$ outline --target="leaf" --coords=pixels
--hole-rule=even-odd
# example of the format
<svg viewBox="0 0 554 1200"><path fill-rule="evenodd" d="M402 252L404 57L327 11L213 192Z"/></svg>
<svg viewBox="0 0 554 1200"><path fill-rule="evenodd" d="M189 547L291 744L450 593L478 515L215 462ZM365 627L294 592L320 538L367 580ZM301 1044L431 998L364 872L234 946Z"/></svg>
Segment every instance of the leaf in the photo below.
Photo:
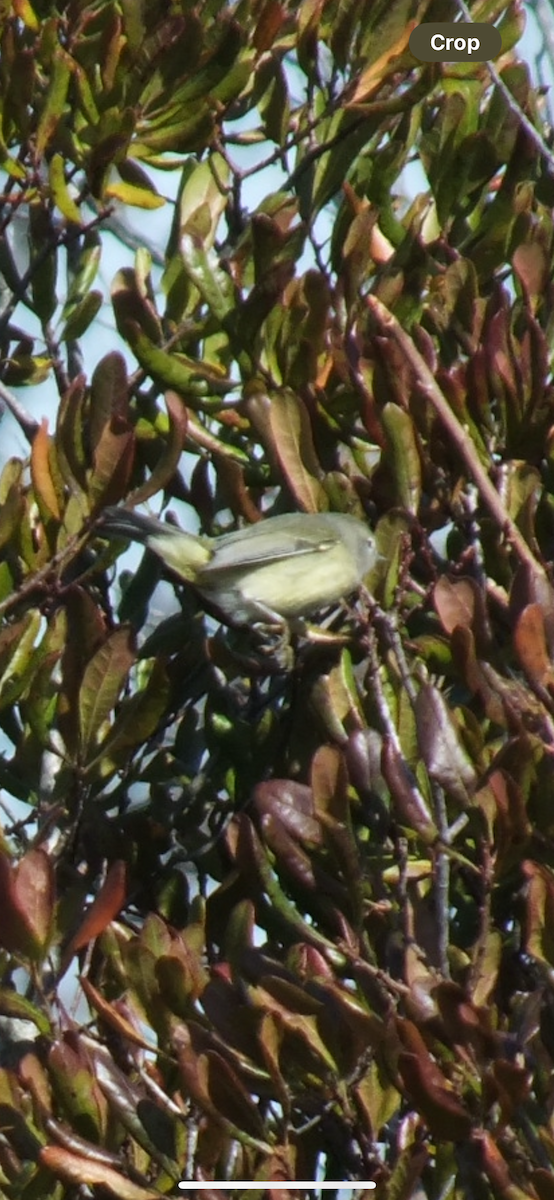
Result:
<svg viewBox="0 0 554 1200"><path fill-rule="evenodd" d="M175 1144L175 1120L147 1098L141 1081L126 1075L116 1064L110 1053L104 1046L87 1039L87 1044L98 1085L108 1101L109 1108L138 1145L142 1147L154 1162L159 1164L173 1181L178 1168L174 1158ZM163 1132L159 1138L160 1126Z"/></svg>
<svg viewBox="0 0 554 1200"><path fill-rule="evenodd" d="M315 452L308 414L304 405L292 392L283 390L270 396L269 423L273 440L273 446L288 484L300 507L307 512L317 512L328 508L327 498L321 481L323 473Z"/></svg>
<svg viewBox="0 0 554 1200"><path fill-rule="evenodd" d="M209 154L207 158L198 163L191 159L184 167L178 200L175 213L175 222L170 245L177 250L179 238L186 231L201 238L205 250L211 249L215 241L220 220L227 206L227 189L230 177L229 165L218 151Z"/></svg>
<svg viewBox="0 0 554 1200"><path fill-rule="evenodd" d="M112 183L104 188L104 197L108 199L112 198L131 206L146 210L154 210L163 207L166 203L165 198L159 195L153 190L149 190L144 187L140 187L122 181Z"/></svg>
<svg viewBox="0 0 554 1200"><path fill-rule="evenodd" d="M537 305L537 301L543 296L549 273L549 266L544 247L537 240L527 244L522 244L516 247L512 260L515 273L533 311Z"/></svg>
<svg viewBox="0 0 554 1200"><path fill-rule="evenodd" d="M89 1004L98 1013L101 1018L119 1037L128 1041L144 1050L151 1051L152 1045L129 1020L118 1010L117 1001L109 1003L105 998L92 984L88 978L80 976L79 981Z"/></svg>
<svg viewBox="0 0 554 1200"><path fill-rule="evenodd" d="M257 1109L242 1082L220 1053L212 1052L196 1052L193 1036L195 1030L194 1023L190 1022L173 1031L173 1041L181 1073L187 1090L201 1109L212 1117L218 1124L228 1128L242 1145L253 1145L258 1149L262 1148L267 1153L271 1148L261 1140L264 1130L264 1124ZM235 1117L240 1124L235 1125Z"/></svg>
<svg viewBox="0 0 554 1200"><path fill-rule="evenodd" d="M42 951L49 938L55 898L55 886L52 862L45 850L39 848L30 850L20 859L15 872L14 899L32 933L38 948Z"/></svg>
<svg viewBox="0 0 554 1200"><path fill-rule="evenodd" d="M313 793L314 810L318 815L323 813L332 817L339 821L345 821L348 817L348 803L347 799L348 779L343 755L337 747L320 746L312 759L310 776Z"/></svg>
<svg viewBox="0 0 554 1200"><path fill-rule="evenodd" d="M74 934L64 952L60 973L64 973L75 953L90 941L98 937L112 920L119 914L125 903L127 892L127 869L124 860L116 860L110 866L101 887Z"/></svg>
<svg viewBox="0 0 554 1200"><path fill-rule="evenodd" d="M89 231L83 237L83 247L78 257L73 276L70 283L67 299L62 312L62 319L67 319L71 312L74 305L80 302L88 293L91 289L98 272L102 253L102 247L97 231Z"/></svg>
<svg viewBox="0 0 554 1200"><path fill-rule="evenodd" d="M116 272L111 285L111 295L118 331L124 339L129 340L134 350L133 340L143 338L148 346L152 343L156 346L162 339L162 328L151 287L143 272L139 273L138 269L122 268Z"/></svg>
<svg viewBox="0 0 554 1200"><path fill-rule="evenodd" d="M542 607L538 604L528 604L519 615L513 634L514 646L519 660L528 679L534 684L544 688L554 685L554 665L551 661L547 645L545 623Z"/></svg>
<svg viewBox="0 0 554 1200"><path fill-rule="evenodd" d="M69 1183L82 1186L87 1185L102 1187L117 1200L159 1200L160 1193L156 1190L148 1189L131 1182L118 1171L104 1163L75 1153L58 1146L51 1145L41 1148L39 1156L40 1162L45 1166L58 1178L65 1180Z"/></svg>
<svg viewBox="0 0 554 1200"><path fill-rule="evenodd" d="M493 1058L498 1052L498 1043L492 1028L489 1011L486 1007L479 1008L474 1001L473 995L469 996L459 984L443 979L433 988L433 997L438 1007L443 1026L449 1040L449 1044L471 1045L480 1060L484 1057Z"/></svg>
<svg viewBox="0 0 554 1200"><path fill-rule="evenodd" d="M422 756L430 777L441 785L449 795L454 796L465 808L468 798L468 790L472 790L476 783L476 772L470 757L463 745L454 719L439 689L430 684L421 684L415 703L415 711L418 741Z"/></svg>
<svg viewBox="0 0 554 1200"><path fill-rule="evenodd" d="M392 473L396 502L408 512L416 514L420 504L422 484L420 455L415 426L410 414L395 404L389 403L382 409L381 418L386 437L384 464Z"/></svg>
<svg viewBox="0 0 554 1200"><path fill-rule="evenodd" d="M51 1023L46 1014L27 998L8 988L0 987L0 1014L9 1018L33 1022L40 1033L47 1036L51 1034Z"/></svg>
<svg viewBox="0 0 554 1200"><path fill-rule="evenodd" d="M214 1051L209 1051L206 1055L207 1076L206 1080L208 1093L215 1110L237 1129L254 1138L264 1138L265 1124L255 1104L241 1080L222 1055Z"/></svg>
<svg viewBox="0 0 554 1200"><path fill-rule="evenodd" d="M0 854L0 900L3 915L0 930L0 942L8 951L23 953L35 960L42 957L50 935L55 897L53 868L48 855L41 849L34 849L27 852L13 868L4 854Z"/></svg>
<svg viewBox="0 0 554 1200"><path fill-rule="evenodd" d="M303 1068L325 1075L326 1071L335 1072L338 1068L331 1050L321 1036L318 1019L321 1012L322 1002L311 997L298 986L275 976L265 975L259 984L249 987L248 992L250 1002L264 1012L273 1014L288 1033L293 1035L298 1047L297 1053L302 1057Z"/></svg>
<svg viewBox="0 0 554 1200"><path fill-rule="evenodd" d="M475 1147L479 1151L480 1167L483 1172L492 1185L495 1194L503 1200L533 1200L531 1193L520 1188L515 1185L509 1165L497 1145L497 1138L485 1129L479 1129L474 1132Z"/></svg>
<svg viewBox="0 0 554 1200"><path fill-rule="evenodd" d="M29 0L13 0L13 10L17 17L21 19L26 28L36 33L40 30L40 23Z"/></svg>
<svg viewBox="0 0 554 1200"><path fill-rule="evenodd" d="M157 960L155 969L161 997L171 1011L177 1015L185 1018L190 1015L191 1001L196 1001L202 994L208 981L208 976L198 954L194 955L189 952L186 962L182 955L174 954L162 956Z"/></svg>
<svg viewBox="0 0 554 1200"><path fill-rule="evenodd" d="M84 671L78 700L79 714L80 750L84 763L89 758L104 723L115 706L135 659L132 633L130 629L123 627L113 631L88 663Z"/></svg>
<svg viewBox="0 0 554 1200"><path fill-rule="evenodd" d="M69 55L59 47L54 53L53 62L50 71L50 80L45 102L40 115L36 137L36 152L39 159L43 156L45 150L52 140L55 134L65 106L71 75L71 60Z"/></svg>
<svg viewBox="0 0 554 1200"><path fill-rule="evenodd" d="M418 1029L412 1022L403 1018L396 1018L396 1027L403 1047L398 1058L399 1071L410 1095L415 1102L433 1136L441 1140L460 1141L469 1139L473 1124L473 1120L468 1111L448 1085L446 1078L430 1054Z"/></svg>
<svg viewBox="0 0 554 1200"><path fill-rule="evenodd" d="M491 929L485 932L484 936L480 939L475 949L473 970L471 976L471 990L473 1002L478 1006L486 1005L495 989L501 964L502 948L503 948L502 937L499 931Z"/></svg>
<svg viewBox="0 0 554 1200"><path fill-rule="evenodd" d="M123 336L127 339L141 366L162 389L175 391L179 396L183 397L191 408L203 411L218 411L221 407L221 400L210 396L211 389L198 370L195 363L176 352L170 353L157 347L134 322L129 321L125 323ZM229 382L223 389L228 391L233 385Z"/></svg>
<svg viewBox="0 0 554 1200"><path fill-rule="evenodd" d="M291 835L309 845L320 845L322 840L320 823L315 815L312 788L292 780L274 779L256 784L253 795L253 804L263 820L267 816L271 815L277 818Z"/></svg>
<svg viewBox="0 0 554 1200"><path fill-rule="evenodd" d="M35 645L41 623L40 611L33 609L23 619L10 626L6 626L0 634L0 709L4 709L15 702L25 692L39 665L41 652Z"/></svg>
<svg viewBox="0 0 554 1200"><path fill-rule="evenodd" d="M103 294L97 290L92 290L78 303L74 306L60 332L60 341L75 341L83 335L92 323L104 302Z"/></svg>
<svg viewBox="0 0 554 1200"><path fill-rule="evenodd" d="M135 459L136 440L134 431L127 427L127 422L116 417L107 422L94 449L94 469L90 476L89 487L91 503L97 508L120 500L125 495Z"/></svg>
<svg viewBox="0 0 554 1200"><path fill-rule="evenodd" d="M268 59L264 65L262 61L257 73L257 84L261 91L258 103L258 108L263 120L266 137L280 145L287 135L290 119L290 105L286 74L281 63L275 55ZM280 13L281 20L284 14Z"/></svg>
<svg viewBox="0 0 554 1200"><path fill-rule="evenodd" d="M51 466L51 456L55 453L53 441L48 434L48 420L44 417L33 441L31 453L31 474L36 495L48 514L59 520L61 516L61 511L57 488L53 478Z"/></svg>
<svg viewBox="0 0 554 1200"><path fill-rule="evenodd" d="M412 830L419 835L426 844L433 844L438 839L438 832L431 813L419 788L416 779L403 758L398 748L390 737L385 737L382 744L381 765L383 776L390 790L393 810L400 825Z"/></svg>
<svg viewBox="0 0 554 1200"><path fill-rule="evenodd" d="M214 317L222 323L232 314L234 306L234 296L229 277L223 273L216 256L206 248L204 241L184 230L179 241L181 254L184 269L190 280L196 287Z"/></svg>
<svg viewBox="0 0 554 1200"><path fill-rule="evenodd" d="M152 663L152 669L141 689L133 694L123 698L105 739L98 748L98 754L90 760L87 770L89 777L106 779L127 762L130 754L140 746L145 744L158 728L166 713L170 692L170 686L164 660Z"/></svg>
<svg viewBox="0 0 554 1200"><path fill-rule="evenodd" d="M401 1100L400 1093L374 1059L354 1088L354 1093L357 1103L367 1115L368 1129L369 1136L375 1136L375 1132L384 1127L399 1110Z"/></svg>
<svg viewBox="0 0 554 1200"><path fill-rule="evenodd" d="M436 583L433 593L433 599L436 610L442 625L446 632L450 634L458 626L466 627L472 629L479 610L479 594L478 587L475 581L469 578L458 579L454 581L449 580L446 576L442 576Z"/></svg>
<svg viewBox="0 0 554 1200"><path fill-rule="evenodd" d="M284 1107L284 1111L288 1114L290 1105L287 1086L280 1067L280 1054L284 1039L284 1031L282 1023L271 1013L266 1013L262 1017L258 1027L258 1038L264 1062L276 1091L277 1096L280 1102Z"/></svg>
<svg viewBox="0 0 554 1200"><path fill-rule="evenodd" d="M411 33L417 24L417 20L401 21L402 28L398 32L397 38L389 44L382 54L365 69L358 78L353 94L349 99L349 106L367 102L381 86L384 80L394 71L398 69L397 59L408 47Z"/></svg>
<svg viewBox="0 0 554 1200"><path fill-rule="evenodd" d="M107 1118L106 1103L95 1079L91 1063L82 1045L69 1034L63 1039L56 1039L49 1048L47 1062L49 1075L52 1081L57 1099L61 1104L63 1113L71 1122L72 1127L80 1136L98 1142L106 1132Z"/></svg>
<svg viewBox="0 0 554 1200"><path fill-rule="evenodd" d="M169 436L164 440L161 452L157 457L155 464L146 481L132 492L133 505L137 505L145 502L168 485L178 466L185 445L189 423L189 415L180 395L168 389L164 397L169 419Z"/></svg>
<svg viewBox="0 0 554 1200"><path fill-rule="evenodd" d="M527 953L538 960L551 966L554 965L554 874L545 866L526 860L520 866L526 880L525 897L526 914L524 943Z"/></svg>
<svg viewBox="0 0 554 1200"><path fill-rule="evenodd" d="M125 360L119 351L111 351L101 358L94 370L91 382L90 429L91 443L94 450L101 440L106 425L115 418L125 422L128 418L129 400L129 385Z"/></svg>
<svg viewBox="0 0 554 1200"><path fill-rule="evenodd" d="M49 165L49 183L54 203L66 219L73 224L80 225L81 221L80 209L72 197L65 176L65 162L62 154L57 153L52 156Z"/></svg>

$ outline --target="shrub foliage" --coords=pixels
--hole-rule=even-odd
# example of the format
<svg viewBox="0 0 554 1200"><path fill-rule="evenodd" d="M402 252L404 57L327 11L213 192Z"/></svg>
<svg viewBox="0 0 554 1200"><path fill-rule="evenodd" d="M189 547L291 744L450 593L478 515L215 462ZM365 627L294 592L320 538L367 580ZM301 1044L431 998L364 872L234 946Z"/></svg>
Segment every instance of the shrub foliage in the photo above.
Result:
<svg viewBox="0 0 554 1200"><path fill-rule="evenodd" d="M383 1199L552 1200L553 1186L554 922L554 393L551 373L554 168L541 104L517 49L523 20L518 0L473 3L473 19L498 23L504 44L497 63L422 64L408 50L413 22L455 19L455 0L206 0L194 6L183 0L7 0L0 35L1 395L23 450L2 464L0 480L0 686L2 829L0 844L0 1186L9 1200L118 1196L130 1200L174 1194L179 1180L265 1180L375 1180ZM147 556L132 573L94 524L105 506L128 500L180 506L209 535L282 511L347 510L374 527L381 555L359 598L332 615L325 632L290 645L286 667L247 631L222 629L175 580L165 589Z"/></svg>

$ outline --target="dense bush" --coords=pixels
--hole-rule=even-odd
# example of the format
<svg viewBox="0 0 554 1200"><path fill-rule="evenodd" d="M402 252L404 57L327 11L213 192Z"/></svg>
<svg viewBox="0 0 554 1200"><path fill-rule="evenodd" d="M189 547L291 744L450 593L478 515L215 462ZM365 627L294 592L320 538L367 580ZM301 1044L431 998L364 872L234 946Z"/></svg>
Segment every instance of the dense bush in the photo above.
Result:
<svg viewBox="0 0 554 1200"><path fill-rule="evenodd" d="M455 0L242 0L238 3L14 0L3 4L0 40L2 290L0 394L30 455L4 459L0 483L0 700L3 833L0 845L0 1185L8 1200L108 1196L134 1200L176 1193L177 1180L301 1180L375 1180L385 1200L554 1196L554 770L554 392L551 373L554 168L539 97L517 52L523 20L518 2L484 0L471 6L474 19L499 23L504 44L498 63L421 64L407 47L414 21L455 19ZM105 506L131 499L160 511L168 505L209 535L282 511L347 510L374 527L381 556L359 596L290 648L287 668L248 631L222 628L176 580L163 586L150 558L128 560L101 538L97 521ZM172 212L161 253L150 253L152 212ZM144 239L124 226L131 208L143 214ZM21 266L20 228L29 233L30 262ZM132 267L121 241L138 243ZM21 385L41 384L28 403Z"/></svg>

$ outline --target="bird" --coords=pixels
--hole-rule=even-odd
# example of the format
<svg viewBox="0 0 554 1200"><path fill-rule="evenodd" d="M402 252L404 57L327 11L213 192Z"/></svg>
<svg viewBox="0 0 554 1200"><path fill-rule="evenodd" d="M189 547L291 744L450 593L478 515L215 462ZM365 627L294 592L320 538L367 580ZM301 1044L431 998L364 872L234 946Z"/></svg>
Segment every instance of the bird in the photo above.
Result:
<svg viewBox="0 0 554 1200"><path fill-rule="evenodd" d="M340 513L290 513L269 517L247 527L215 537L197 536L141 512L120 506L106 508L99 519L98 532L107 539L119 538L137 541L156 554L165 566L190 585L223 616L224 622L232 626L264 625L297 627L303 618L336 604L356 591L378 558L374 537L364 522L352 515Z"/></svg>

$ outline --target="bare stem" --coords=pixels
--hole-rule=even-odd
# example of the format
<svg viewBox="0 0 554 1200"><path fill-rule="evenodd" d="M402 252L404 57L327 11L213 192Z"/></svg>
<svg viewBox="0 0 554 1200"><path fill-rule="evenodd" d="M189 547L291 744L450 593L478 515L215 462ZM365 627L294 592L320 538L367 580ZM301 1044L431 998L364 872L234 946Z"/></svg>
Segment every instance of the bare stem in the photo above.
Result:
<svg viewBox="0 0 554 1200"><path fill-rule="evenodd" d="M35 436L39 428L39 423L31 416L13 393L0 380L0 399L12 415L21 429L29 443L32 444Z"/></svg>

